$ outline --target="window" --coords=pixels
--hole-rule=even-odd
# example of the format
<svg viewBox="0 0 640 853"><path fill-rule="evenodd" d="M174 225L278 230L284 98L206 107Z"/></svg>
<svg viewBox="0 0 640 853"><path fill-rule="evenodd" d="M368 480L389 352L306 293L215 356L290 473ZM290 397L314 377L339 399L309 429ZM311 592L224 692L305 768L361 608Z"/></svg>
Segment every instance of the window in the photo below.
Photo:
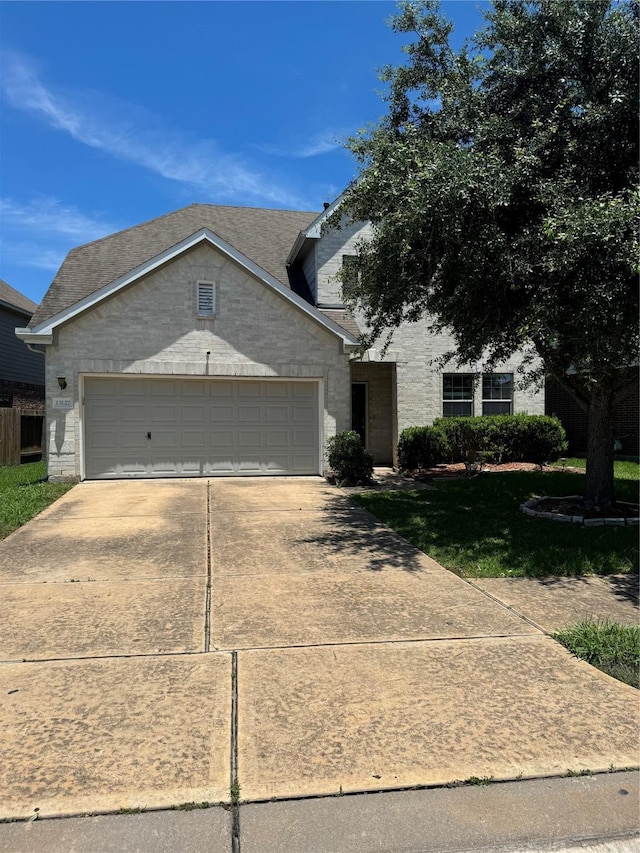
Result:
<svg viewBox="0 0 640 853"><path fill-rule="evenodd" d="M215 317L215 284L211 282L199 281L197 284L197 315L200 317Z"/></svg>
<svg viewBox="0 0 640 853"><path fill-rule="evenodd" d="M473 405L474 377L470 374L443 374L443 417L473 416Z"/></svg>
<svg viewBox="0 0 640 853"><path fill-rule="evenodd" d="M348 299L357 283L358 279L357 256L353 255L342 255L342 283L343 297Z"/></svg>
<svg viewBox="0 0 640 853"><path fill-rule="evenodd" d="M513 374L483 374L482 381L482 411L483 415L491 415L512 414L513 378Z"/></svg>

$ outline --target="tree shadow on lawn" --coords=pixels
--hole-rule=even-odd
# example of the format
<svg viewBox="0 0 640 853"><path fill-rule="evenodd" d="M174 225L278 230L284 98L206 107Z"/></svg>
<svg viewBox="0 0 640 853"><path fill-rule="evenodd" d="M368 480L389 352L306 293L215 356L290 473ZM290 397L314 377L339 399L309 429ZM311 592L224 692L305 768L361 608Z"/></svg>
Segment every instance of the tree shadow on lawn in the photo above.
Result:
<svg viewBox="0 0 640 853"><path fill-rule="evenodd" d="M470 577L528 576L535 577L621 574L636 571L638 563L637 528L616 526L591 528L526 517L520 510L520 503L533 496L581 494L585 476L563 472L512 472L503 474L493 473L473 479L441 482L435 491L364 493L354 499L416 546L451 570ZM634 500L638 485L631 481L617 481L618 499Z"/></svg>
<svg viewBox="0 0 640 853"><path fill-rule="evenodd" d="M343 503L336 503L326 510L319 528L307 527L305 535L295 539L295 545L318 546L340 569L340 563L344 563L344 569L348 571L354 568L377 572L392 569L400 569L407 572L416 573L426 571L424 556L417 548L407 542L361 507L346 501Z"/></svg>

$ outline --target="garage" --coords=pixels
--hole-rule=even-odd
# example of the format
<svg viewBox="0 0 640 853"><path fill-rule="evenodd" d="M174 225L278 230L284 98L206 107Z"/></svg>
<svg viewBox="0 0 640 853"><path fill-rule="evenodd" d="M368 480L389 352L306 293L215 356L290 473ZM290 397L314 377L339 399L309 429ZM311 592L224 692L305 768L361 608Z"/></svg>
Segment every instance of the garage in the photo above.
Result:
<svg viewBox="0 0 640 853"><path fill-rule="evenodd" d="M320 473L319 381L201 378L102 376L85 376L83 399L84 477L89 479L210 476L313 475Z"/></svg>

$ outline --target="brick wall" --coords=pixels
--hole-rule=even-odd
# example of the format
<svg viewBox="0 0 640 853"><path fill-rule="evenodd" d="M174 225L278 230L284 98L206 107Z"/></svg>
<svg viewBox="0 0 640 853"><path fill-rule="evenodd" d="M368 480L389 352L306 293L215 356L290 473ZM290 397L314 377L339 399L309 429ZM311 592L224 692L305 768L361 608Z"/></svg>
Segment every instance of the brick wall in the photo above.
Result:
<svg viewBox="0 0 640 853"><path fill-rule="evenodd" d="M570 454L581 455L586 453L588 420L587 413L575 402L574 398L552 379L548 379L546 385L546 395L545 410L547 414L557 416L563 424L568 438ZM640 456L640 442L639 433L640 415L639 396L637 391L633 397L624 402L617 411L614 423L614 438L619 440L622 445L621 455Z"/></svg>
<svg viewBox="0 0 640 853"><path fill-rule="evenodd" d="M211 246L201 245L56 330L53 345L47 348L47 421L50 475L55 478L71 478L80 476L81 429L80 425L79 374L114 373L154 375L288 377L324 379L324 441L337 431L350 428L350 384L348 358L339 339ZM215 319L196 319L196 283L199 279L217 283ZM72 411L53 409L53 399L69 396L73 401ZM61 392L56 381L59 374L66 376L68 388Z"/></svg>
<svg viewBox="0 0 640 853"><path fill-rule="evenodd" d="M8 380L0 380L0 397L4 398L9 397L11 402L10 407L22 410L23 412L38 415L44 415L45 407L45 386Z"/></svg>

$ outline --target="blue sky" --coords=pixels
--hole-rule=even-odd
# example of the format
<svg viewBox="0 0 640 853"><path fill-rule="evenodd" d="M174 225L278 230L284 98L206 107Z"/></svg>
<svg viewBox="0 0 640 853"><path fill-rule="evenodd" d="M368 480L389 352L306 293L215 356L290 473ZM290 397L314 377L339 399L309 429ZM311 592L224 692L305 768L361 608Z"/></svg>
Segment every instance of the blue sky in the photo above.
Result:
<svg viewBox="0 0 640 853"><path fill-rule="evenodd" d="M5 2L1 4L0 205L0 277L38 303L70 248L194 202L314 210L336 197L356 174L356 163L341 143L344 138L385 113L376 69L403 61L403 36L395 35L385 22L395 10L394 2L313 2ZM443 11L455 20L457 41L471 35L482 21L477 0L444 2Z"/></svg>

